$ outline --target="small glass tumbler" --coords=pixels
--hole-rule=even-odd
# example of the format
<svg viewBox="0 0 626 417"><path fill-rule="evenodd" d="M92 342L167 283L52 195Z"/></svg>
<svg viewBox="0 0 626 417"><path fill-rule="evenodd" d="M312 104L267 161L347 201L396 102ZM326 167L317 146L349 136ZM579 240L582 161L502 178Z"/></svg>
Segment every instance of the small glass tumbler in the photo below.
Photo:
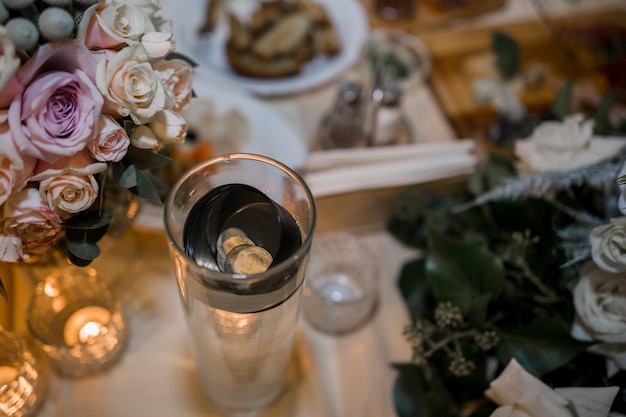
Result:
<svg viewBox="0 0 626 417"><path fill-rule="evenodd" d="M359 330L372 316L376 309L379 292L379 269L376 254L363 244L353 235L345 233L336 233L323 236L316 240L313 245L306 285L304 290L303 309L304 317L311 326L321 332L332 335L343 335Z"/></svg>
<svg viewBox="0 0 626 417"><path fill-rule="evenodd" d="M196 371L206 398L215 410L226 416L256 416L272 405L284 391L300 309L300 301L316 218L313 195L300 176L282 163L256 154L223 154L195 166L179 179L170 192L165 205L165 226L174 263L180 298L190 338ZM238 229L256 243L255 234L280 243L272 253L283 253L277 262L266 263L270 269L263 270L230 271L222 267L232 254L243 253L238 249L260 249L248 242L230 250L222 256L222 237L227 230L234 230L228 225L245 214L246 226ZM291 224L286 235L277 224ZM265 209L260 211L247 211L260 203ZM299 239L284 238L296 230ZM231 235L236 239L241 239L241 233ZM284 222L277 222L279 218L285 218Z"/></svg>
<svg viewBox="0 0 626 417"><path fill-rule="evenodd" d="M45 400L47 394L49 381L48 374L38 354L30 349L23 338L0 326L0 417L26 417L35 415Z"/></svg>
<svg viewBox="0 0 626 417"><path fill-rule="evenodd" d="M27 325L32 336L48 357L59 375L67 377L83 377L98 373L110 367L119 360L126 348L128 337L128 330L120 301L101 277L92 268L81 268L69 265L55 270L36 286L27 309Z"/></svg>

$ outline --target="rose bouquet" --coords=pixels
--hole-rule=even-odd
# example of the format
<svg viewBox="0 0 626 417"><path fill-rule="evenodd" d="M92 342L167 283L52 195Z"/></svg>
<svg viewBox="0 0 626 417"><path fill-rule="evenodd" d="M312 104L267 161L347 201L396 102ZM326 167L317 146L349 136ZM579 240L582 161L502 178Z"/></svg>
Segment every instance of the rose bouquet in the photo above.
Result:
<svg viewBox="0 0 626 417"><path fill-rule="evenodd" d="M148 170L167 164L168 159L157 152L166 144L183 142L186 134L186 122L178 113L189 104L192 93L193 65L173 53L175 45L170 22L160 15L160 6L152 0L0 0L0 262L28 261L45 252L63 236L67 242L69 259L79 265L86 265L100 253L96 243L105 233L112 216L106 204L105 184L109 181L151 201L160 201L159 192Z"/></svg>
<svg viewBox="0 0 626 417"><path fill-rule="evenodd" d="M388 229L403 242L423 249L423 256L405 264L398 283L412 318L405 334L414 354L411 362L394 365L399 372L393 397L400 417L432 415L445 416L463 415L482 416L607 416L609 410L625 413L626 363L626 204L624 189L626 170L626 134L607 122L609 107L592 115L572 112L568 104L572 86L568 82L557 95L551 113L538 123L527 137L514 139L492 151L462 189L440 195L413 188L398 198ZM612 135L598 135L598 126L611 127Z"/></svg>

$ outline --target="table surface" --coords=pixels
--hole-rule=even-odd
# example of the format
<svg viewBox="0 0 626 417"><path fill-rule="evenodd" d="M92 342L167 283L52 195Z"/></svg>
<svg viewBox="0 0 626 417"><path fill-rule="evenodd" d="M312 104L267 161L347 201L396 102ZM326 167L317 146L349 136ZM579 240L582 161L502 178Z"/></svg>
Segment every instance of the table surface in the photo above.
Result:
<svg viewBox="0 0 626 417"><path fill-rule="evenodd" d="M129 319L131 335L126 353L115 367L97 376L76 380L53 377L48 398L40 413L42 417L176 416L181 417L214 416L203 398L196 380L183 317L164 232L133 230L119 241L97 264L99 271L110 278L123 296ZM264 415L280 416L355 417L394 416L392 389L395 375L389 363L409 361L411 351L401 335L408 316L396 285L400 269L405 261L418 255L417 251L403 246L383 229L355 231L378 255L381 268L381 300L376 314L368 325L355 333L340 337L332 337L321 334L310 328L301 320L296 344L298 372L297 377L282 400ZM310 146L321 117L333 101L340 79L310 91L263 100L290 121ZM405 97L404 107L413 126L421 136L434 141L455 139L455 134L426 84ZM503 8L489 14L455 23L453 27L485 25L538 17L530 0L509 0ZM605 7L626 7L624 0L542 0L541 4L552 16Z"/></svg>

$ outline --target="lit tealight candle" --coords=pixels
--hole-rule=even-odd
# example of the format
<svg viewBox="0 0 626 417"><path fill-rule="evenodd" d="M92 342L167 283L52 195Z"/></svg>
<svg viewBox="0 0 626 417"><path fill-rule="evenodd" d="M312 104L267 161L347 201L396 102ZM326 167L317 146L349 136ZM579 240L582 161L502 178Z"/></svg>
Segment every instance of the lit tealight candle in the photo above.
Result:
<svg viewBox="0 0 626 417"><path fill-rule="evenodd" d="M64 331L64 340L69 345L73 345L79 343L85 343L92 338L101 334L103 327L107 325L111 318L111 313L105 308L97 306L88 306L80 309L74 312L68 319L65 324Z"/></svg>
<svg viewBox="0 0 626 417"><path fill-rule="evenodd" d="M8 384L15 379L19 371L15 368L10 366L0 366L0 386L2 386Z"/></svg>

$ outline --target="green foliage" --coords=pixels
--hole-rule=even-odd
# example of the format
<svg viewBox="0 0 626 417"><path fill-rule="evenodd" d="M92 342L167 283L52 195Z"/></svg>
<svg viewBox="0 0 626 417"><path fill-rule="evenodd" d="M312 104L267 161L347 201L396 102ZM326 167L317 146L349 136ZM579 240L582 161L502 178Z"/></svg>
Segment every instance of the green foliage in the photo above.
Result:
<svg viewBox="0 0 626 417"><path fill-rule="evenodd" d="M410 364L396 364L392 366L397 370L399 375L394 384L394 401L399 417L445 417L454 415L450 407L452 400L448 395L446 388L437 371L429 368L420 368Z"/></svg>
<svg viewBox="0 0 626 417"><path fill-rule="evenodd" d="M557 92L553 101L551 105L551 111L554 117L558 120L562 120L568 115L572 113L571 106L573 90L573 82L569 79Z"/></svg>
<svg viewBox="0 0 626 417"><path fill-rule="evenodd" d="M573 366L585 354L589 344L574 339L570 333L574 312L571 294L572 279L576 277L580 265L563 266L571 255L563 243L564 238L572 239L571 233L560 233L582 227L578 220L549 201L536 197L494 200L459 211L459 202L467 202L516 177L513 161L502 157L490 157L470 178L465 189L447 197L411 190L398 198L393 217L388 223L390 232L405 242L422 249L423 255L404 264L397 283L413 321L404 331L413 352L413 362L397 366L399 373L394 392L396 408L400 416L457 415L463 403L484 400L484 391L489 385L488 363L495 361L499 371L514 357L530 372L558 382L568 378L566 384L585 386L591 381L602 380L598 370L578 372L579 379L571 378ZM567 192L557 193L556 197L570 205L581 201L581 209L599 212L594 202L603 201L605 191L572 186ZM493 404L485 404L471 415L488 415L494 409ZM455 318L450 326L440 319L443 310L444 317ZM410 234L401 227L411 227Z"/></svg>
<svg viewBox="0 0 626 417"><path fill-rule="evenodd" d="M474 245L447 240L432 229L429 234L427 261L427 277L433 288L435 296L438 301L450 301L455 305L461 308L465 316L478 325L485 324L489 302L499 296L504 286L504 272L498 259L483 249Z"/></svg>
<svg viewBox="0 0 626 417"><path fill-rule="evenodd" d="M520 60L520 50L518 42L510 35L501 31L495 31L492 35L492 50L496 57L496 66L500 73L505 78L510 78L514 76L519 72Z"/></svg>
<svg viewBox="0 0 626 417"><path fill-rule="evenodd" d="M501 339L497 349L501 363L508 363L512 358L516 358L521 365L528 371L537 375L543 375L565 365L575 357L587 349L592 344L573 339L570 334L570 329L566 324L552 317L537 317L529 326L516 327L500 331L499 335Z"/></svg>

